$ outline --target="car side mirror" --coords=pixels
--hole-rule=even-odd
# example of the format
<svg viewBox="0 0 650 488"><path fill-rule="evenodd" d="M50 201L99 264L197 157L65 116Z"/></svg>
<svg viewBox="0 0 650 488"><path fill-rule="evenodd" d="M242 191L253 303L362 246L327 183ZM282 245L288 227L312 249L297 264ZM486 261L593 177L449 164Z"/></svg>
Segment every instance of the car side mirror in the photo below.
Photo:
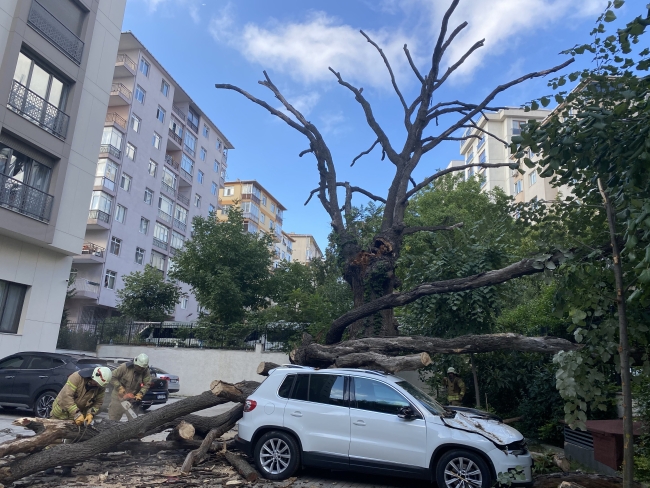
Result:
<svg viewBox="0 0 650 488"><path fill-rule="evenodd" d="M410 407L403 407L399 410L398 417L405 420L410 420L415 418L415 414L412 408Z"/></svg>

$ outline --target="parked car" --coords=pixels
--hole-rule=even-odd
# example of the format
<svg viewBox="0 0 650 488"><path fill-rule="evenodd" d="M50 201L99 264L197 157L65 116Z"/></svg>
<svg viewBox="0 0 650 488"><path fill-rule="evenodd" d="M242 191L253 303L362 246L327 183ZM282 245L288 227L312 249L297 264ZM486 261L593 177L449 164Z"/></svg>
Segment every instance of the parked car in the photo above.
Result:
<svg viewBox="0 0 650 488"><path fill-rule="evenodd" d="M143 411L149 409L152 405L163 404L167 402L169 396L168 385L168 381L165 379L152 376L149 389L143 398L140 407ZM120 366L121 362L108 362L107 365L111 370L115 370ZM112 386L107 389L107 397L103 405L107 408L109 401L108 397L112 391Z"/></svg>
<svg viewBox="0 0 650 488"><path fill-rule="evenodd" d="M291 477L301 465L425 479L436 482L440 488L464 486L480 488L489 488L500 473L519 473L521 480L513 481L513 485L530 484L532 460L523 437L517 430L481 412L449 411L428 395L401 378L379 372L353 369L329 369L317 371L311 368L283 366L271 371L270 375L246 401L236 441L243 450L253 457L258 470L266 479L281 480Z"/></svg>
<svg viewBox="0 0 650 488"><path fill-rule="evenodd" d="M154 367L150 366L150 370L153 376L160 379L166 380L168 383L168 392L173 393L180 391L180 381L179 376L168 373L159 368Z"/></svg>
<svg viewBox="0 0 650 488"><path fill-rule="evenodd" d="M21 352L0 360L0 406L4 409L9 410L19 408L31 409L36 417L44 418L49 417L53 402L67 380L70 374L81 369L107 365L96 358L90 356L41 352Z"/></svg>

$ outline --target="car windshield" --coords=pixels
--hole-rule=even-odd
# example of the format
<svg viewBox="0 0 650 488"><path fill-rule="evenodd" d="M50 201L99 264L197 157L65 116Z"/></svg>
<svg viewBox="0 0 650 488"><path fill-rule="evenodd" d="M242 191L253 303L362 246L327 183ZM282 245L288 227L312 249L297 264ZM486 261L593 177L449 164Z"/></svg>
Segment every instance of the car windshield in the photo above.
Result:
<svg viewBox="0 0 650 488"><path fill-rule="evenodd" d="M159 368L151 367L150 366L150 370L154 372L156 374L161 374L159 373L165 374L169 374L169 373Z"/></svg>
<svg viewBox="0 0 650 488"><path fill-rule="evenodd" d="M417 400L431 413L435 415L444 415L448 412L444 407L431 397L416 387L404 380L396 382L396 384L401 387Z"/></svg>

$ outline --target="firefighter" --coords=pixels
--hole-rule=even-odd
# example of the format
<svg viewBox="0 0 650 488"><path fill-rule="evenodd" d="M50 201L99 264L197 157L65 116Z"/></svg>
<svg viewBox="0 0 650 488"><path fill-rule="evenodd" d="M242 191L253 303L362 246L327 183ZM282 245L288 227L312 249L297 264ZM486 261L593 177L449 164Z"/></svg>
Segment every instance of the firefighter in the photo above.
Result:
<svg viewBox="0 0 650 488"><path fill-rule="evenodd" d="M104 398L105 390L112 377L112 372L108 367L85 368L73 373L69 376L66 383L53 403L50 417L59 420L72 420L79 427L85 427L92 423L94 417L101 409ZM62 476L72 476L72 466L62 466ZM47 469L45 474L54 474L54 468Z"/></svg>
<svg viewBox="0 0 650 488"><path fill-rule="evenodd" d="M462 406L462 400L465 396L466 388L463 380L458 375L453 367L447 369L447 377L443 378L443 385L447 390L447 399L450 406Z"/></svg>
<svg viewBox="0 0 650 488"><path fill-rule="evenodd" d="M121 404L124 399L133 402L140 402L149 389L151 378L149 367L149 357L144 353L139 355L133 360L119 366L113 373L111 384L113 388L111 396L111 402L108 413L109 419L119 421L122 417L125 411Z"/></svg>

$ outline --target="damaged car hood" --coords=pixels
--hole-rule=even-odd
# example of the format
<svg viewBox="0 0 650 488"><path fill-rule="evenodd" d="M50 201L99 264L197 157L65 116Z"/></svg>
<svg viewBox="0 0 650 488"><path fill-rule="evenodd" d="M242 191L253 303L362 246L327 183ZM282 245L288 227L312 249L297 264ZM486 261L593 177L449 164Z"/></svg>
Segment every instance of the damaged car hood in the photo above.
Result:
<svg viewBox="0 0 650 488"><path fill-rule="evenodd" d="M509 444L523 440L523 435L518 431L512 427L497 420L475 417L456 411L456 415L452 418L443 418L443 423L449 427L481 435L499 446L506 446Z"/></svg>

